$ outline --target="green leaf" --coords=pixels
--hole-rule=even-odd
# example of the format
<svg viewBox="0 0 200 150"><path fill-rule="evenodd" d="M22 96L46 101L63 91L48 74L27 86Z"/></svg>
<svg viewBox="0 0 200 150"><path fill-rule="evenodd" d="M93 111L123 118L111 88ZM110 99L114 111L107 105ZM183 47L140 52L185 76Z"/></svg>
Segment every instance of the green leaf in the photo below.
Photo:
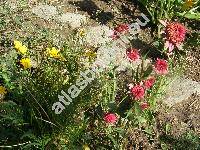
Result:
<svg viewBox="0 0 200 150"><path fill-rule="evenodd" d="M152 128L148 127L146 127L144 131L148 134L151 135L152 135L152 131L153 133Z"/></svg>
<svg viewBox="0 0 200 150"><path fill-rule="evenodd" d="M168 133L171 129L171 125L170 124L166 124L165 128L165 132Z"/></svg>
<svg viewBox="0 0 200 150"><path fill-rule="evenodd" d="M27 149L27 150L34 147L32 147L33 145L35 148L39 146L41 146L41 144L39 143L33 142L35 143L26 144L28 145L23 146L23 149Z"/></svg>
<svg viewBox="0 0 200 150"><path fill-rule="evenodd" d="M115 128L115 131L121 134L123 134L124 130L123 128Z"/></svg>
<svg viewBox="0 0 200 150"><path fill-rule="evenodd" d="M188 14L182 13L178 13L178 16L181 16L189 19L193 19L200 20L200 13L196 13L190 12L192 13L186 13Z"/></svg>
<svg viewBox="0 0 200 150"><path fill-rule="evenodd" d="M149 111L146 111L147 116L149 121L151 122L153 120L154 116L153 117L153 112L152 112L148 110Z"/></svg>
<svg viewBox="0 0 200 150"><path fill-rule="evenodd" d="M36 139L36 137L30 130L26 132L20 137L21 141L23 139L24 141L25 138L32 139Z"/></svg>
<svg viewBox="0 0 200 150"><path fill-rule="evenodd" d="M111 140L112 141L114 146L116 147L117 146L118 147L117 141L115 139L112 135L108 135L108 136Z"/></svg>
<svg viewBox="0 0 200 150"><path fill-rule="evenodd" d="M140 115L142 112L139 104L136 102L135 104L134 102L134 107L135 113L136 115Z"/></svg>
<svg viewBox="0 0 200 150"><path fill-rule="evenodd" d="M14 20L17 25L21 25L22 23L22 18L20 16L16 16L14 19Z"/></svg>
<svg viewBox="0 0 200 150"><path fill-rule="evenodd" d="M138 118L137 116L138 121L140 124L145 123L148 121L143 117L139 116Z"/></svg>
<svg viewBox="0 0 200 150"><path fill-rule="evenodd" d="M146 78L151 74L153 70L152 66L149 66L144 72L142 78Z"/></svg>

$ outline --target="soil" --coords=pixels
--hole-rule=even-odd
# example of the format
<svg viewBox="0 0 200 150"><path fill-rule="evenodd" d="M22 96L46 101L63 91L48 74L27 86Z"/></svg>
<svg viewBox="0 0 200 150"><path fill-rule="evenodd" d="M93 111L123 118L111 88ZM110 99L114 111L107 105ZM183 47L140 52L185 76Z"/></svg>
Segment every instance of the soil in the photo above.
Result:
<svg viewBox="0 0 200 150"><path fill-rule="evenodd" d="M185 73L186 77L187 77L195 81L200 82L200 47L199 45L195 47L194 46L190 46L189 49L189 51L187 53L187 62L186 71ZM200 29L199 32L200 34ZM200 39L199 37L196 38L199 38Z"/></svg>
<svg viewBox="0 0 200 150"><path fill-rule="evenodd" d="M88 18L90 18L89 24L102 24L110 26L112 26L116 24L125 22L129 23L136 19L140 15L140 11L137 9L138 5L133 5L133 2L124 0L120 1L100 0L83 0L85 1L77 0L48 0L47 3L48 4L56 6L59 6L60 11L64 12L62 13L69 12L82 14L88 16ZM33 7L42 3L41 0L30 0L30 7Z"/></svg>
<svg viewBox="0 0 200 150"><path fill-rule="evenodd" d="M157 129L155 130L157 136L152 139L153 142L149 142L149 138L142 132L138 130L133 130L130 134L130 146L126 149L139 149L142 147L145 149L156 149L161 148L161 145L158 145L158 135L172 135L176 139L186 133L190 131L196 134L200 135L200 96L195 94L188 99L176 105L171 108L168 108L162 104L156 116ZM48 3L57 6L59 5L62 12L76 12L87 15L90 18L89 25L105 24L111 27L115 26L117 24L125 22L128 23L134 22L134 21L139 15L141 11L144 13L144 10L139 9L138 5L134 4L130 1L126 1L124 0L120 1L100 0L86 0L82 1L76 0L48 0ZM200 46L194 46L190 45L188 50L186 54L187 58L187 65L185 73L185 76L195 81L200 82ZM132 43L139 49L145 49L152 41L152 33L150 32L152 28L148 26L139 34L139 42ZM48 22L41 21L40 19L35 19L35 23L40 26L52 28L56 27ZM36 0L30 0L30 7L33 7L38 4L42 1ZM163 131L163 127L167 124L170 124L171 128L167 134ZM200 31L195 29L195 33ZM192 34L187 37L191 38Z"/></svg>

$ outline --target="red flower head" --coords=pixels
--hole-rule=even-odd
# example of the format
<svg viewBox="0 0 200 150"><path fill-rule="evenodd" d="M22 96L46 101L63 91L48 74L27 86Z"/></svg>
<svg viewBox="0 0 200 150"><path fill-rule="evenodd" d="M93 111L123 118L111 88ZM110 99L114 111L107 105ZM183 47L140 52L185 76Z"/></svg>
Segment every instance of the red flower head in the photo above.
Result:
<svg viewBox="0 0 200 150"><path fill-rule="evenodd" d="M155 72L160 75L163 75L168 73L168 64L166 60L162 59L157 59L156 64L155 62L154 68Z"/></svg>
<svg viewBox="0 0 200 150"><path fill-rule="evenodd" d="M136 100L140 100L140 99L144 98L145 93L145 89L140 85L138 85L134 86L132 89L131 87L131 92Z"/></svg>
<svg viewBox="0 0 200 150"><path fill-rule="evenodd" d="M113 113L106 113L103 118L106 123L112 124L116 123L118 119L117 120L117 116Z"/></svg>
<svg viewBox="0 0 200 150"><path fill-rule="evenodd" d="M114 28L112 36L111 36L113 40L118 39L120 37L119 34L126 33L127 33L129 29L129 25L127 24L122 24L118 25L118 26Z"/></svg>
<svg viewBox="0 0 200 150"><path fill-rule="evenodd" d="M132 61L135 61L139 59L140 57L139 53L137 49L129 48L126 50L127 57Z"/></svg>
<svg viewBox="0 0 200 150"><path fill-rule="evenodd" d="M180 45L185 39L186 29L182 24L175 22L171 22L173 23L168 23L165 30L167 40L171 43L176 46Z"/></svg>
<svg viewBox="0 0 200 150"><path fill-rule="evenodd" d="M148 78L148 79L143 81L143 82L145 89L148 89L152 87L155 82L155 77L152 77Z"/></svg>
<svg viewBox="0 0 200 150"><path fill-rule="evenodd" d="M145 103L140 104L140 108L143 110L148 109L149 108L149 104L147 102L143 102Z"/></svg>
<svg viewBox="0 0 200 150"><path fill-rule="evenodd" d="M119 33L124 33L128 32L129 28L129 25L127 24L121 24L114 28L115 31Z"/></svg>

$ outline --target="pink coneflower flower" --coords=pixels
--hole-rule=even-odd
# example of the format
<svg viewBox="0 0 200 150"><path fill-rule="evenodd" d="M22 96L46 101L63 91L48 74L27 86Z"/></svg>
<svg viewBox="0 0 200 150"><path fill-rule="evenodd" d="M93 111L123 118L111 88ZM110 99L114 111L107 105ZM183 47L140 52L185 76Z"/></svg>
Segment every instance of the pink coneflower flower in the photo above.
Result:
<svg viewBox="0 0 200 150"><path fill-rule="evenodd" d="M147 102L143 102L145 103L140 104L140 108L143 110L148 109L149 108L149 104Z"/></svg>
<svg viewBox="0 0 200 150"><path fill-rule="evenodd" d="M134 61L138 60L140 57L138 50L133 48L128 48L126 51L127 56L129 60Z"/></svg>
<svg viewBox="0 0 200 150"><path fill-rule="evenodd" d="M155 62L154 68L155 72L160 75L163 75L168 73L168 64L166 60L162 59L157 59L156 64Z"/></svg>
<svg viewBox="0 0 200 150"><path fill-rule="evenodd" d="M150 89L153 85L155 82L155 77L152 77L148 78L148 79L143 81L143 86L144 84L145 89Z"/></svg>
<svg viewBox="0 0 200 150"><path fill-rule="evenodd" d="M173 23L168 23L166 27L165 34L166 32L166 37L169 42L175 45L180 45L185 39L186 29L182 24L175 22L171 22Z"/></svg>
<svg viewBox="0 0 200 150"><path fill-rule="evenodd" d="M164 32L165 34L165 48L169 49L168 53L169 52L170 54L173 50L175 46L178 47L182 44L185 39L186 31L187 31L186 27L181 24L182 23L174 22L169 22L159 21L166 27Z"/></svg>
<svg viewBox="0 0 200 150"><path fill-rule="evenodd" d="M136 100L140 100L140 99L144 98L145 92L145 91L144 87L140 85L138 85L134 86L132 89L131 87L131 92Z"/></svg>
<svg viewBox="0 0 200 150"><path fill-rule="evenodd" d="M116 114L112 113L106 113L103 118L106 123L112 124L116 123L118 119L117 118Z"/></svg>

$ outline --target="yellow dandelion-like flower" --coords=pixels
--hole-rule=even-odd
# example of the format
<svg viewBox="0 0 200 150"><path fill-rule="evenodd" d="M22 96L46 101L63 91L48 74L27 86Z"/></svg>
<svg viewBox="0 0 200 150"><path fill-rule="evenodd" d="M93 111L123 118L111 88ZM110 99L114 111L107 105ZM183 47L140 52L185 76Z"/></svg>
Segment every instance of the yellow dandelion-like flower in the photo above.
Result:
<svg viewBox="0 0 200 150"><path fill-rule="evenodd" d="M194 0L185 0L185 1L182 8L184 9L182 10L186 10L192 7L194 4L195 3Z"/></svg>
<svg viewBox="0 0 200 150"><path fill-rule="evenodd" d="M1 86L0 87L0 95L5 95L7 92L5 87Z"/></svg>
<svg viewBox="0 0 200 150"><path fill-rule="evenodd" d="M54 47L51 48L53 49L47 48L47 51L50 56L51 57L56 58L60 58L59 50L58 50Z"/></svg>
<svg viewBox="0 0 200 150"><path fill-rule="evenodd" d="M90 150L89 146L87 145L83 145L83 150Z"/></svg>
<svg viewBox="0 0 200 150"><path fill-rule="evenodd" d="M20 64L25 68L23 69L31 68L32 67L30 58L24 58L20 60Z"/></svg>
<svg viewBox="0 0 200 150"><path fill-rule="evenodd" d="M15 40L14 41L14 46L17 50L18 49L23 46L22 43L22 42Z"/></svg>
<svg viewBox="0 0 200 150"><path fill-rule="evenodd" d="M22 54L25 54L27 52L27 48L24 44L23 46L19 47L18 51Z"/></svg>
<svg viewBox="0 0 200 150"><path fill-rule="evenodd" d="M85 50L85 55L86 57L90 57L95 58L97 56L96 52L93 52L91 48L90 50L89 48Z"/></svg>
<svg viewBox="0 0 200 150"><path fill-rule="evenodd" d="M82 37L86 35L86 32L84 28L80 28L82 29L79 29L79 35Z"/></svg>
<svg viewBox="0 0 200 150"><path fill-rule="evenodd" d="M88 52L85 54L87 57L91 57L94 58L98 55L94 52Z"/></svg>
<svg viewBox="0 0 200 150"><path fill-rule="evenodd" d="M14 42L14 46L17 50L19 52L22 54L25 54L27 52L28 48L24 45L23 46L22 42L15 40Z"/></svg>

